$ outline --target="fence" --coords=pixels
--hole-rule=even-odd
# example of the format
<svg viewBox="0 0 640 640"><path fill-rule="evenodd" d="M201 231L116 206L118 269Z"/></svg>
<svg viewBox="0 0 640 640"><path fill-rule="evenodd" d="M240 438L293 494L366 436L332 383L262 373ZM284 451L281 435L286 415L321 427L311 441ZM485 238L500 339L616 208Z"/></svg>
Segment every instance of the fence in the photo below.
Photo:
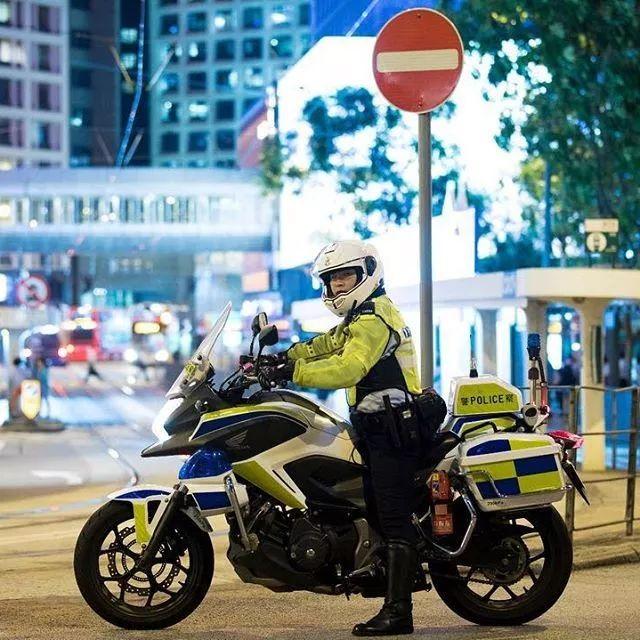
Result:
<svg viewBox="0 0 640 640"><path fill-rule="evenodd" d="M628 436L628 456L625 474L612 477L598 478L584 481L586 486L604 483L626 481L625 510L624 518L580 527L575 527L575 488L567 493L565 507L565 520L571 536L576 532L624 524L628 536L632 535L634 522L640 520L635 514L636 479L640 476L638 472L638 433L640 429L639 419L640 387L628 387L613 389L597 386L572 386L550 385L548 389L561 399L560 417L566 416L561 425L565 430L585 437L585 448L589 447L589 438L597 436L608 438L612 444L612 468L617 470L619 460L618 455L620 436ZM586 391L609 394L610 418L610 428L603 431L596 432L580 429L579 402L581 393ZM628 428L621 428L619 407L621 394L627 394L631 401L629 405ZM572 463L576 464L576 450L569 453ZM563 411L566 405L568 410Z"/></svg>

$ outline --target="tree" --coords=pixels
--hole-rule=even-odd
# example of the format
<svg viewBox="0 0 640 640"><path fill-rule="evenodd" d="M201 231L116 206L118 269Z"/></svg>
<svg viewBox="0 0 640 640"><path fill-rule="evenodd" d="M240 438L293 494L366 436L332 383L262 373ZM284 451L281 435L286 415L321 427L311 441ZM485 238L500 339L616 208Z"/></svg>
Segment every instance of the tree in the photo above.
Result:
<svg viewBox="0 0 640 640"><path fill-rule="evenodd" d="M620 221L621 259L630 248L636 257L640 251L640 134L638 69L640 62L640 14L638 2L633 0L516 0L465 0L441 0L439 7L458 25L467 49L493 58L489 81L503 90L507 108L503 115L499 143L508 148L522 136L528 157L523 167L522 184L537 204L541 202L545 165L549 162L553 177L554 235L565 255L569 246L582 243L578 228L583 219L589 217L617 217ZM520 90L523 94L523 113L513 113L509 102ZM536 206L525 212L530 223L535 223Z"/></svg>
<svg viewBox="0 0 640 640"><path fill-rule="evenodd" d="M414 185L417 181L416 164L417 142L412 132L407 129L398 110L389 106L379 107L375 104L373 96L366 88L346 87L327 97L317 96L308 101L303 110L303 116L311 131L309 142L310 155L309 172L321 171L335 177L339 192L349 196L357 213L353 230L365 239L386 224L407 224L416 204L417 190ZM460 177L455 160L458 150L434 138L433 143L434 172L433 189L433 209L436 214L441 211L447 181ZM453 104L442 109L442 116L449 117L453 110ZM471 194L477 200L482 198L476 194ZM291 172L294 168L288 166L287 171ZM411 151L402 153L407 148Z"/></svg>

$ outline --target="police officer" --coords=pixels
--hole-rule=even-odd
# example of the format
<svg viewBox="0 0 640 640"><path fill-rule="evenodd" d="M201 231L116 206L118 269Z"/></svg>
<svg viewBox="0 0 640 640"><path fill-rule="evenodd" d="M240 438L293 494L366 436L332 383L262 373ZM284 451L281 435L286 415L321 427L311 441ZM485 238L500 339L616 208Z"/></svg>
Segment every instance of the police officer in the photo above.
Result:
<svg viewBox="0 0 640 640"><path fill-rule="evenodd" d="M416 550L416 531L411 521L412 497L415 493L413 481L420 454L416 441L404 432L399 417L411 396L421 392L416 354L410 331L398 310L385 293L382 262L374 246L360 241L341 241L329 245L320 252L314 263L314 271L323 283L322 300L329 310L342 319L341 323L327 333L295 345L282 355L284 363L267 373L272 381L291 379L300 386L330 389L347 388L347 397L351 410L351 418L358 435L357 447L364 462L363 482L368 521L382 534L387 546L387 594L381 611L369 621L355 626L352 633L357 636L406 634L413 631L411 596L417 563Z"/></svg>

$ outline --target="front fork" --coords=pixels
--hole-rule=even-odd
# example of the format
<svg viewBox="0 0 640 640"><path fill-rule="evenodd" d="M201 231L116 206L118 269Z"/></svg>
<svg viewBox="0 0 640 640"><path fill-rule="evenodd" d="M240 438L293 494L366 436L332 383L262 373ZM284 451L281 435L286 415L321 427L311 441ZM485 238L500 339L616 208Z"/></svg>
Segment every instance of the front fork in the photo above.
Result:
<svg viewBox="0 0 640 640"><path fill-rule="evenodd" d="M174 490L170 497L162 502L166 505L159 517L158 523L152 533L145 548L137 562L138 567L142 569L148 569L165 537L166 532L168 527L177 513L186 506L186 496L188 492L188 488L183 483L179 483L174 486ZM135 505L134 508L134 519L136 526L136 536L140 542L140 538L138 533L139 529L139 518L135 512Z"/></svg>

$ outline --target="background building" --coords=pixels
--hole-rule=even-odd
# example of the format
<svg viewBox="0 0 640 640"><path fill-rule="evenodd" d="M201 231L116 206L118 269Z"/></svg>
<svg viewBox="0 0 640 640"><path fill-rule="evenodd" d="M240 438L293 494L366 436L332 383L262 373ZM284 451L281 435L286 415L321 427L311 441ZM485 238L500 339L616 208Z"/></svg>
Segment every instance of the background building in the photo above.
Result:
<svg viewBox="0 0 640 640"><path fill-rule="evenodd" d="M63 0L49 0L46 4L27 0L5 0L0 2L0 170L23 166L65 166L68 160L68 94L68 18L67 3Z"/></svg>
<svg viewBox="0 0 640 640"><path fill-rule="evenodd" d="M150 124L151 128L151 163L156 166L221 167L236 166L237 141L242 116L264 97L266 88L279 78L280 73L298 59L311 45L312 4L305 0L293 0L289 2L251 2L236 0L220 3L203 3L174 0L153 0L150 5L149 36L152 75L166 64L166 68L151 90Z"/></svg>
<svg viewBox="0 0 640 640"><path fill-rule="evenodd" d="M69 47L70 79L69 100L70 104L69 121L70 149L69 163L71 167L96 166L107 166L113 164L120 133L118 100L120 75L115 58L117 44L116 37L119 12L118 3L113 0L71 0L69 4Z"/></svg>

